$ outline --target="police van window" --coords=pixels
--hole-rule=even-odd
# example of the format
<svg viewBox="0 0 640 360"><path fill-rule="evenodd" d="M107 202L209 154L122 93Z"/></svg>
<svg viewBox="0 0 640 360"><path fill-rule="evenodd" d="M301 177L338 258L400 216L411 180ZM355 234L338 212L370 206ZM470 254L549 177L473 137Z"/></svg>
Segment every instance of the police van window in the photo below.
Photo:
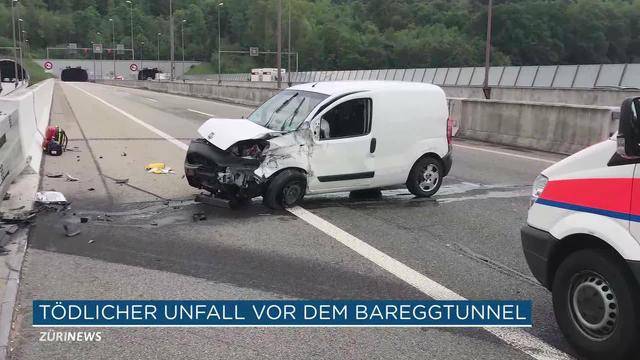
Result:
<svg viewBox="0 0 640 360"><path fill-rule="evenodd" d="M327 140L341 138L362 136L370 133L371 123L371 113L372 103L371 99L355 99L343 103L337 106L322 116L320 127L320 140Z"/></svg>

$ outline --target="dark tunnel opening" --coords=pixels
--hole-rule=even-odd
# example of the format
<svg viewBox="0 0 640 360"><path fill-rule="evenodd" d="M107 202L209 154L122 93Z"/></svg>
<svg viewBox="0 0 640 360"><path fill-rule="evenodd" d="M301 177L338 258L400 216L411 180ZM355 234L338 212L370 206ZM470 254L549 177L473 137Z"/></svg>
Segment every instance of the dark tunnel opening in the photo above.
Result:
<svg viewBox="0 0 640 360"><path fill-rule="evenodd" d="M61 72L61 80L67 82L87 82L89 77L86 70L79 67L74 68L68 67Z"/></svg>
<svg viewBox="0 0 640 360"><path fill-rule="evenodd" d="M12 60L8 60L0 60L0 81L5 82L11 83L16 81L22 81L28 79L28 75L25 69L17 62L17 78L16 75L16 63Z"/></svg>
<svg viewBox="0 0 640 360"><path fill-rule="evenodd" d="M157 73L161 73L161 71L156 68L148 69L150 68L144 68L138 72L138 80L143 80L154 79L155 81Z"/></svg>

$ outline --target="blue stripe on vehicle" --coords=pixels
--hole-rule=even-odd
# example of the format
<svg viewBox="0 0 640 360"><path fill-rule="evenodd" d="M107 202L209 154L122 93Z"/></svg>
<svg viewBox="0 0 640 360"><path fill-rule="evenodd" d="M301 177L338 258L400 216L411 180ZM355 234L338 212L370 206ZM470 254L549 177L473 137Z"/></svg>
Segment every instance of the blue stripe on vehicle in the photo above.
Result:
<svg viewBox="0 0 640 360"><path fill-rule="evenodd" d="M640 215L636 215L625 213L618 212L595 208L588 207L566 203L543 199L538 199L536 202L543 205L565 209L580 212L590 213L623 220L638 222L640 222Z"/></svg>

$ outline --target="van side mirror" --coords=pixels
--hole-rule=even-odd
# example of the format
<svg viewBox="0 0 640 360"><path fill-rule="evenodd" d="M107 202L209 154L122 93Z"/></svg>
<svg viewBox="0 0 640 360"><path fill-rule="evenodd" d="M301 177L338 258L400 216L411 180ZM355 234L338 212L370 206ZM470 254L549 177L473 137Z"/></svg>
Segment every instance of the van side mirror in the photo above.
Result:
<svg viewBox="0 0 640 360"><path fill-rule="evenodd" d="M617 139L618 147L617 153L625 158L636 157L640 157L640 97L626 99L621 106L619 130Z"/></svg>

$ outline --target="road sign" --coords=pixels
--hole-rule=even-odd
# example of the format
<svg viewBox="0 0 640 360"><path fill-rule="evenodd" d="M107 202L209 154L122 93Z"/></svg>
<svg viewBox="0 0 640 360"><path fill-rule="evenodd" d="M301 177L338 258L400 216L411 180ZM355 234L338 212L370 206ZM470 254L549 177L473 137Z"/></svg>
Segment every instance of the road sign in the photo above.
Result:
<svg viewBox="0 0 640 360"><path fill-rule="evenodd" d="M77 43L69 43L68 46L69 49L77 49Z"/></svg>
<svg viewBox="0 0 640 360"><path fill-rule="evenodd" d="M45 61L43 65L46 70L51 70L53 67L53 63L50 61Z"/></svg>
<svg viewBox="0 0 640 360"><path fill-rule="evenodd" d="M259 56L259 48L257 47L250 47L250 56L255 57Z"/></svg>
<svg viewBox="0 0 640 360"><path fill-rule="evenodd" d="M100 54L104 51L103 50L102 44L93 44L93 53L96 54Z"/></svg>
<svg viewBox="0 0 640 360"><path fill-rule="evenodd" d="M135 64L131 64L130 66L130 70L134 72L138 70L138 65L134 63Z"/></svg>
<svg viewBox="0 0 640 360"><path fill-rule="evenodd" d="M116 47L117 54L123 54L125 50L125 48L123 44L117 44Z"/></svg>

